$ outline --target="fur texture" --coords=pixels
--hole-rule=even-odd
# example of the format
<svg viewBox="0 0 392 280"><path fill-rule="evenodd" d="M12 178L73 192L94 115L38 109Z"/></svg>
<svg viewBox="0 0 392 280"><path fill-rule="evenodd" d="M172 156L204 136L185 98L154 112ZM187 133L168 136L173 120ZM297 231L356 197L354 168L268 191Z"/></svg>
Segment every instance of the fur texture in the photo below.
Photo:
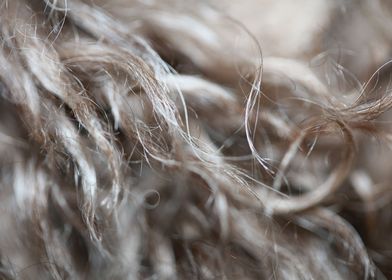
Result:
<svg viewBox="0 0 392 280"><path fill-rule="evenodd" d="M303 0L255 1L205 1L1 0L0 5L0 151L0 272L2 279L384 279L392 277L391 232L392 218L390 109L392 105L390 81L392 44L390 4L386 1Z"/></svg>

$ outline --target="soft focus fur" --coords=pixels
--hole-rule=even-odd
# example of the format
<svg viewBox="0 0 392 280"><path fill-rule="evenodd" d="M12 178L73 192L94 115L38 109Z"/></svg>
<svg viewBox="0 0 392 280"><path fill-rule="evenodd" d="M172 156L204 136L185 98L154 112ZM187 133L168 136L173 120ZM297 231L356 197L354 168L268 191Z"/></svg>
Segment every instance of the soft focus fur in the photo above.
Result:
<svg viewBox="0 0 392 280"><path fill-rule="evenodd" d="M1 0L0 5L0 117L1 210L0 219L0 279L384 279L392 277L392 214L390 109L392 105L391 79L392 21L389 1L302 0L218 1L54 0Z"/></svg>

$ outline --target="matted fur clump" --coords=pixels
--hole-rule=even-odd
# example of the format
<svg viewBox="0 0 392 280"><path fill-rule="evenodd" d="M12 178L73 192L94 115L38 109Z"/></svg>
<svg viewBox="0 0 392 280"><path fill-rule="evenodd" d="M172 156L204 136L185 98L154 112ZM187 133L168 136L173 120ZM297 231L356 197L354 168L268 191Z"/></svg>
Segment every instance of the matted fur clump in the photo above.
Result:
<svg viewBox="0 0 392 280"><path fill-rule="evenodd" d="M0 267L1 279L386 279L392 276L392 195L390 109L392 105L391 79L392 21L389 1L291 0L233 1L188 1L1 0L0 5L0 116L1 162Z"/></svg>

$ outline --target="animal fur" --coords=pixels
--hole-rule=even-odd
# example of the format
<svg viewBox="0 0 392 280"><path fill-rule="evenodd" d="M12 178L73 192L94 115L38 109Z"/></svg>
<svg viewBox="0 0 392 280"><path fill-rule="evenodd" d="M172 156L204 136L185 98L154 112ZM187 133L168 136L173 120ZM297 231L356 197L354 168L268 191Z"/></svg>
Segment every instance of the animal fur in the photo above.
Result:
<svg viewBox="0 0 392 280"><path fill-rule="evenodd" d="M392 20L389 1L303 0L218 1L140 0L0 0L0 173L0 274L2 279L386 279L392 277L391 136L390 128L392 100L391 88Z"/></svg>

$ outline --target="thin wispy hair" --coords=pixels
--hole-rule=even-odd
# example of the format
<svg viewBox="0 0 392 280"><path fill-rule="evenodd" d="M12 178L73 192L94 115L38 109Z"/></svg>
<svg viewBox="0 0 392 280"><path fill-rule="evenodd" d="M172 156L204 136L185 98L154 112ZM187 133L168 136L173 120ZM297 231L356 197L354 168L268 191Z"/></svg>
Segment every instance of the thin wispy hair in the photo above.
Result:
<svg viewBox="0 0 392 280"><path fill-rule="evenodd" d="M0 173L0 274L2 279L387 279L392 276L391 236L392 192L389 180L391 136L389 110L392 106L390 46L376 54L356 60L355 52L332 46L331 33L339 35L345 27L350 32L357 15L367 14L366 29L379 31L370 39L381 46L392 39L384 25L391 21L387 1L334 1L333 14L353 8L352 22L343 20L338 27L330 23L324 35L326 49L315 51L309 58L264 54L263 43L241 21L218 9L217 4L200 1L166 1L4 0L0 4ZM357 46L348 38L347 46L355 46L361 54L360 37ZM275 29L278 40L285 40L285 36Z"/></svg>

